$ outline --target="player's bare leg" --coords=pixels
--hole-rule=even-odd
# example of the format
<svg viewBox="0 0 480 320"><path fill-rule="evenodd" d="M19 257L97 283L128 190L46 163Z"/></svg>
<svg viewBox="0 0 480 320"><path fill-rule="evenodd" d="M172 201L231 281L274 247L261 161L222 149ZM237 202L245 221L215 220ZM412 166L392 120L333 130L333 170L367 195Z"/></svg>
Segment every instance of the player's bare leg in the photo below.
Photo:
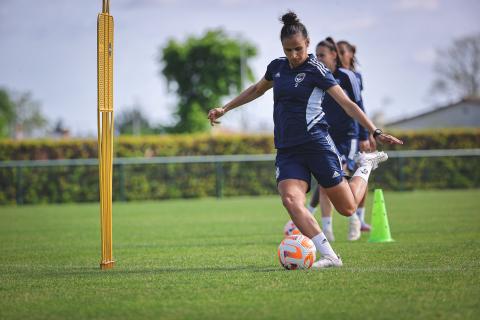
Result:
<svg viewBox="0 0 480 320"><path fill-rule="evenodd" d="M367 188L367 192L365 192L364 196L358 206L356 213L361 223L361 232L370 232L371 228L371 226L367 223L365 221L365 204L368 193L368 186Z"/></svg>
<svg viewBox="0 0 480 320"><path fill-rule="evenodd" d="M319 187L318 193L319 195L319 201L321 210L322 220L322 228L325 235L330 242L335 241L333 230L333 223L332 219L333 211L333 205L323 187Z"/></svg>
<svg viewBox="0 0 480 320"><path fill-rule="evenodd" d="M342 265L342 261L333 250L328 240L321 230L316 220L309 212L305 206L306 192L308 190L308 186L306 182L302 180L292 179L288 179L279 181L278 188L283 204L290 216L292 220L301 232L312 240L321 257L317 262L315 262L313 267L319 268L332 267L338 267Z"/></svg>
<svg viewBox="0 0 480 320"><path fill-rule="evenodd" d="M337 211L341 214L347 216L353 215L356 211L359 204L363 198L366 191L368 181L371 171L377 168L379 163L387 160L388 156L383 152L375 152L368 154L361 154L362 158L358 160L359 165L352 178L348 183L345 179L342 182L335 186L330 188L324 188L327 194Z"/></svg>

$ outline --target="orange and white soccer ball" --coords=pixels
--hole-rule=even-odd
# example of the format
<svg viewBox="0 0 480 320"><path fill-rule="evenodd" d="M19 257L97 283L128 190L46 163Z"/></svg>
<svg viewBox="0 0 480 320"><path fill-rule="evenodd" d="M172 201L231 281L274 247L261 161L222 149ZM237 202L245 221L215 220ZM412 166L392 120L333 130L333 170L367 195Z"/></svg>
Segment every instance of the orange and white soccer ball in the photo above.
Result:
<svg viewBox="0 0 480 320"><path fill-rule="evenodd" d="M300 235L301 233L300 231L293 222L294 221L290 220L285 224L284 229L284 234L285 236L292 235Z"/></svg>
<svg viewBox="0 0 480 320"><path fill-rule="evenodd" d="M303 235L290 235L285 238L280 244L278 248L278 254L279 260L281 264L285 269L289 270L302 269L306 269L310 268L315 260L316 256L316 250L313 242L307 237Z"/></svg>

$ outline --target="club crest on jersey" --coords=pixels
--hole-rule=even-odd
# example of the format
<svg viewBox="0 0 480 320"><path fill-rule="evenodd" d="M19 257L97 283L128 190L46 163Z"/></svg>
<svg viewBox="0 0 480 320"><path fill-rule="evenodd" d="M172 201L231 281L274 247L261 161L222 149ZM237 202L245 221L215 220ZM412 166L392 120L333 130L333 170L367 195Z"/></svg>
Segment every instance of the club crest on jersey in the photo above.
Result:
<svg viewBox="0 0 480 320"><path fill-rule="evenodd" d="M299 83L303 81L305 78L306 74L304 73L300 73L296 75L295 80L296 84L295 82L295 87L298 87Z"/></svg>

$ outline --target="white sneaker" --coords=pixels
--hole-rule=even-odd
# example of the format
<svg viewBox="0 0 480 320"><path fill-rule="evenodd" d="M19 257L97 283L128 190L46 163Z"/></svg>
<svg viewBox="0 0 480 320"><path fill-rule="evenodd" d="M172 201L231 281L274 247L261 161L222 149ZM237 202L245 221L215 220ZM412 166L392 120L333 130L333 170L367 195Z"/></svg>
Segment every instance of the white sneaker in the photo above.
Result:
<svg viewBox="0 0 480 320"><path fill-rule="evenodd" d="M334 242L335 240L334 233L333 235L333 230L329 229L325 229L327 230L323 230L323 232L325 236L329 242Z"/></svg>
<svg viewBox="0 0 480 320"><path fill-rule="evenodd" d="M369 224L362 222L361 227L361 232L370 232L371 230L371 226Z"/></svg>
<svg viewBox="0 0 480 320"><path fill-rule="evenodd" d="M363 152L357 153L354 157L355 163L359 166L367 165L371 165L372 166L372 170L374 170L378 167L379 163L386 161L388 159L388 155L385 152L381 151L374 151L376 152L367 153Z"/></svg>
<svg viewBox="0 0 480 320"><path fill-rule="evenodd" d="M331 256L322 256L320 259L313 263L312 268L320 269L332 267L339 267L343 266L343 263L340 256L338 254L337 257Z"/></svg>
<svg viewBox="0 0 480 320"><path fill-rule="evenodd" d="M359 218L356 214L355 214L350 217L349 218L349 228L348 237L347 237L349 241L355 241L361 238L361 222Z"/></svg>

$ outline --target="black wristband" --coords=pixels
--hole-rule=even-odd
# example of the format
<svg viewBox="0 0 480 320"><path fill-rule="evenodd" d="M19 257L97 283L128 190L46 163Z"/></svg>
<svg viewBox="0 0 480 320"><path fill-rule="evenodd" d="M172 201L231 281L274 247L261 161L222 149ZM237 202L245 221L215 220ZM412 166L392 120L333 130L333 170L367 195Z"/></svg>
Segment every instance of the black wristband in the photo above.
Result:
<svg viewBox="0 0 480 320"><path fill-rule="evenodd" d="M373 134L372 134L374 138L375 138L380 135L384 133L383 132L382 130L377 128L377 129L374 130Z"/></svg>

